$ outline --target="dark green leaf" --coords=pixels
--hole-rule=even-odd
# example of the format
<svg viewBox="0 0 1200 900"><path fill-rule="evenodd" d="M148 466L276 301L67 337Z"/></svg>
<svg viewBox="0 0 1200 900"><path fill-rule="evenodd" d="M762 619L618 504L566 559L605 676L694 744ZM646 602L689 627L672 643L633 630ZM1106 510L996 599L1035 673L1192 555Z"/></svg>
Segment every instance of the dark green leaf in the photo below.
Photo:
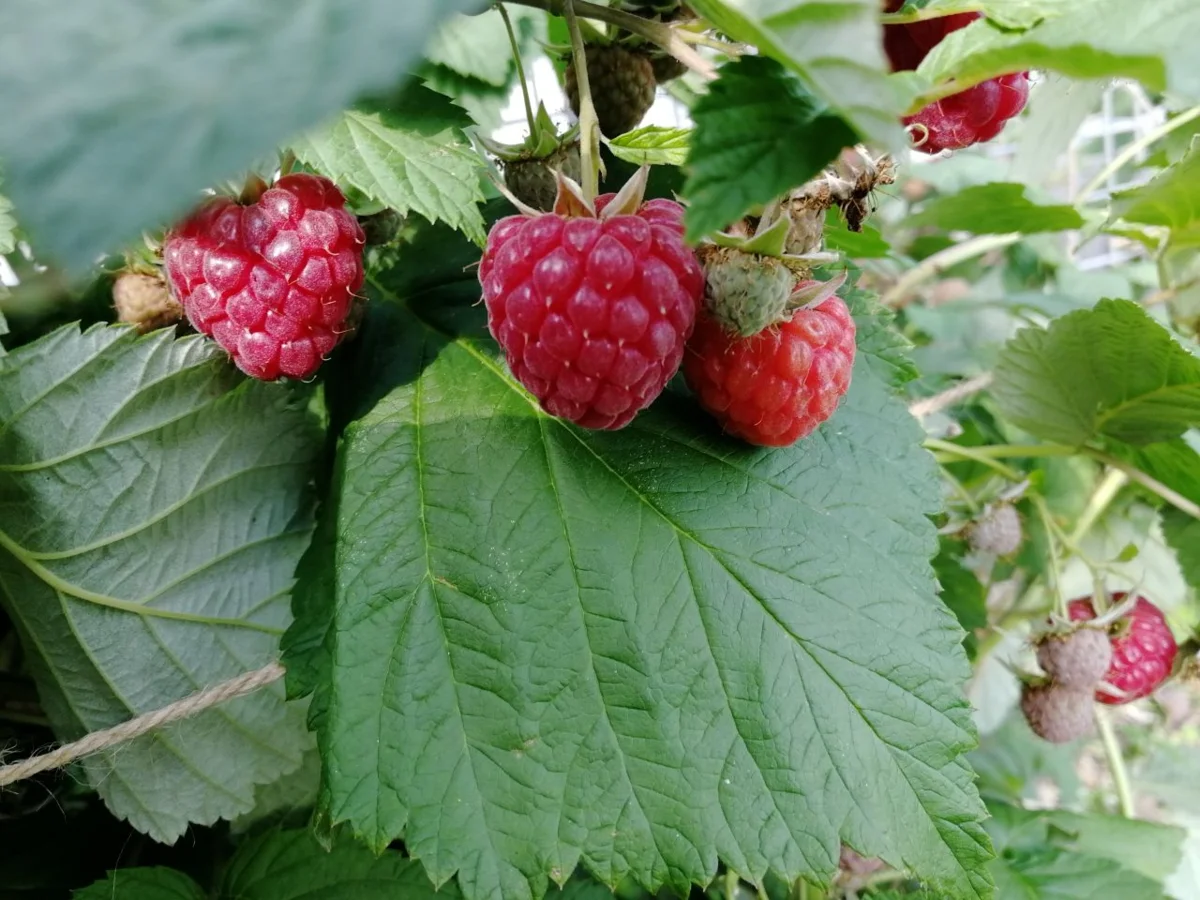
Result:
<svg viewBox="0 0 1200 900"><path fill-rule="evenodd" d="M874 145L897 148L906 144L897 120L912 94L901 80L887 77L888 66L882 50L882 34L878 19L879 5L875 0L846 0L836 3L807 0L697 0L688 5L728 36L752 45L802 78L809 91L859 135Z"/></svg>
<svg viewBox="0 0 1200 900"><path fill-rule="evenodd" d="M454 322L479 297L450 247L419 249L429 268L400 264L372 288L379 306L355 383L375 396L381 379L391 390L345 432L328 516L334 523L334 591L299 591L297 632L326 636L320 652L288 653L288 667L321 668L314 708L326 770L319 808L326 825L345 821L378 849L399 835L438 883L455 874L471 900L537 897L581 863L608 885L630 875L649 887L707 882L722 858L742 874L829 877L836 865L839 839L913 869L957 897L987 896L980 808L963 754L975 740L961 685L967 671L959 626L937 598L928 558L936 542L927 514L938 508L938 480L916 424L874 371L895 368L862 353L851 391L838 414L815 435L788 451L756 451L719 436L688 398L669 394L631 427L617 434L582 432L541 414L485 343L464 335ZM878 326L859 307L861 341L875 345ZM391 350L371 368L370 346Z"/></svg>
<svg viewBox="0 0 1200 900"><path fill-rule="evenodd" d="M320 441L301 402L282 387L243 380L210 341L195 337L176 341L168 330L140 340L125 327L63 328L0 359L0 600L21 631L47 713L61 739L69 740L162 707L202 688L260 667L276 657L278 637L290 622L288 598L295 566L311 533L310 479ZM286 708L278 685L88 758L81 766L114 813L161 841L173 841L193 822L209 823L249 810L256 787L299 767L306 742L300 710Z"/></svg>
<svg viewBox="0 0 1200 900"><path fill-rule="evenodd" d="M1081 228L1083 221L1078 211L1070 205L1038 205L1025 196L1025 187L1019 184L995 182L966 188L958 193L939 197L923 205L919 212L906 218L903 223L910 228L933 225L945 230L967 231L981 234L992 233L1061 231Z"/></svg>
<svg viewBox="0 0 1200 900"><path fill-rule="evenodd" d="M117 869L110 872L107 878L73 893L74 900L207 900L206 894L193 880L183 873L172 869L159 867Z"/></svg>
<svg viewBox="0 0 1200 900"><path fill-rule="evenodd" d="M885 240L877 227L866 223L860 232L850 232L837 212L830 210L826 222L825 241L827 249L841 252L851 259L872 258L882 258L888 256L891 251L890 244Z"/></svg>
<svg viewBox="0 0 1200 900"><path fill-rule="evenodd" d="M1138 305L1124 300L1103 300L1093 309L1075 312L1053 321L1048 329L1027 327L1006 345L995 371L993 396L1005 418L1038 437L1067 444L1080 444L1104 436L1138 445L1173 439L1200 422L1200 360L1190 354Z"/></svg>
<svg viewBox="0 0 1200 900"><path fill-rule="evenodd" d="M1200 587L1200 521L1188 514L1173 507L1162 510L1162 525L1164 537L1168 545L1174 549L1182 573L1187 582L1194 587Z"/></svg>
<svg viewBox="0 0 1200 900"><path fill-rule="evenodd" d="M343 113L331 124L292 142L297 157L343 183L348 184L404 215L415 211L431 222L444 221L479 243L483 243L484 231L479 205L484 199L479 180L483 162L467 141L461 129L471 123L465 111L448 98L420 84L412 83L394 100L385 104L371 104Z"/></svg>
<svg viewBox="0 0 1200 900"><path fill-rule="evenodd" d="M693 109L695 124L688 161L689 177L684 190L690 202L687 214L688 233L693 239L725 228L754 206L765 203L815 176L846 146L856 143L856 134L846 122L820 105L795 76L770 58L748 56L722 67L720 77Z"/></svg>
<svg viewBox="0 0 1200 900"><path fill-rule="evenodd" d="M436 889L419 864L392 850L378 856L365 847L350 840L337 840L329 851L323 848L307 829L299 830L272 830L242 844L225 875L220 895L231 900L386 900L457 900L461 896L453 884Z"/></svg>
<svg viewBox="0 0 1200 900"><path fill-rule="evenodd" d="M934 567L940 587L940 598L955 615L966 634L964 644L970 657L974 658L978 640L973 631L987 626L987 614L984 589L978 578L960 562L962 546L943 538L940 554L934 559Z"/></svg>
<svg viewBox="0 0 1200 900"><path fill-rule="evenodd" d="M0 74L5 89L0 102L0 156L5 162L6 186L38 248L73 270L80 270L145 229L184 212L204 186L237 173L287 139L346 107L362 92L386 88L415 60L437 22L448 14L478 6L475 0L409 0L400 6L389 0L315 0L300 7L289 0L212 0L202 3L166 3L141 0L79 6L69 15L43 0L8 0L4 12L20 29L5 28Z"/></svg>

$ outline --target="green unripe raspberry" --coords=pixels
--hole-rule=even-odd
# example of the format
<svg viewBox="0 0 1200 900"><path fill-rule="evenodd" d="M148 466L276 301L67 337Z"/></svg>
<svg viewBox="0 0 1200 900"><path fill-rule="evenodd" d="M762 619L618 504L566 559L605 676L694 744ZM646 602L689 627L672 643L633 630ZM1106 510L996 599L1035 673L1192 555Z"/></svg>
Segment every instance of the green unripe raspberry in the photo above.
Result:
<svg viewBox="0 0 1200 900"><path fill-rule="evenodd" d="M601 132L607 137L614 138L636 128L654 103L657 84L651 60L646 53L616 45L590 44L586 51L588 75L592 98ZM578 115L580 111L580 97L573 62L566 70L565 85L572 110Z"/></svg>
<svg viewBox="0 0 1200 900"><path fill-rule="evenodd" d="M709 314L729 332L744 337L749 337L782 320L795 285L795 276L780 259L747 253L736 249L707 245L699 250L706 277L706 302Z"/></svg>
<svg viewBox="0 0 1200 900"><path fill-rule="evenodd" d="M581 179L581 160L578 142L565 147L561 147L552 155L544 159L523 159L504 162L504 175L506 186L518 199L537 210L549 211L553 208L557 194L556 169L561 169L564 175L577 182Z"/></svg>

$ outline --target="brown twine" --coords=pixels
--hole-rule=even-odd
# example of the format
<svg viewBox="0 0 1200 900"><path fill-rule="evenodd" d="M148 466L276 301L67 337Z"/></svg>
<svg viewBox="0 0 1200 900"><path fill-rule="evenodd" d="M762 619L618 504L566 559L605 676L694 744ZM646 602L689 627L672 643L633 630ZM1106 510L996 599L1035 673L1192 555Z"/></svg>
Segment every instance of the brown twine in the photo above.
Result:
<svg viewBox="0 0 1200 900"><path fill-rule="evenodd" d="M143 714L117 726L88 734L78 740L12 764L0 766L0 787L13 784L49 770L63 767L82 758L127 742L169 724L189 718L229 700L248 695L281 679L286 671L280 663L273 662L261 668L210 687L160 709ZM947 408L988 387L992 381L992 375L987 373L965 381L939 394L913 403L909 408L914 417L922 418Z"/></svg>
<svg viewBox="0 0 1200 900"><path fill-rule="evenodd" d="M277 662L273 662L261 668L207 688L165 707L141 715L114 727L90 733L78 740L18 762L0 767L0 787L13 784L45 771L63 767L82 758L127 742L169 724L197 715L205 710L230 700L250 694L281 679L287 670Z"/></svg>

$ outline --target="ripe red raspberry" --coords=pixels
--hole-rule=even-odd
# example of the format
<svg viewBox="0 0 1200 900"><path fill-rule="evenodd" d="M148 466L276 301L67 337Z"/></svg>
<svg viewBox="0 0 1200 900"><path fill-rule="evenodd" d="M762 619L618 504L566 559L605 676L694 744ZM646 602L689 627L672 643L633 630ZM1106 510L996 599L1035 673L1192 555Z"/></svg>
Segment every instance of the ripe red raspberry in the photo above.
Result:
<svg viewBox="0 0 1200 900"><path fill-rule="evenodd" d="M1028 71L994 78L930 104L912 116L904 118L904 124L920 126L917 130L918 149L928 153L936 153L946 149L959 149L995 138L1007 121L1020 113L1026 104L1029 88ZM914 70L931 50L949 33L964 27L980 17L980 13L966 13L904 24L884 26L884 47L894 71ZM893 12L902 7L903 0L890 0L886 11Z"/></svg>
<svg viewBox="0 0 1200 900"><path fill-rule="evenodd" d="M1096 690L1095 698L1104 704L1119 705L1150 695L1171 673L1177 650L1176 641L1161 611L1145 597L1138 597L1132 610L1109 627L1109 639L1112 646L1112 661L1103 680L1125 693L1120 697L1105 691L1102 686ZM1084 597L1071 601L1068 608L1073 621L1086 621L1096 617L1092 599ZM1113 606L1122 603L1127 594L1115 592L1110 599Z"/></svg>
<svg viewBox="0 0 1200 900"><path fill-rule="evenodd" d="M217 340L243 372L257 379L273 380L281 376L304 378L311 376L342 337L353 299L363 282L362 248L365 236L336 186L326 178L309 174L294 174L283 177L255 202L243 207L229 197L213 197L167 235L163 249L169 283L195 329Z"/></svg>
<svg viewBox="0 0 1200 900"><path fill-rule="evenodd" d="M814 308L799 308L786 320L746 339L730 334L704 311L700 315L684 361L684 375L691 389L728 432L751 443L764 446L787 446L808 435L831 416L849 387L855 354L855 325L843 300L833 295Z"/></svg>
<svg viewBox="0 0 1200 900"><path fill-rule="evenodd" d="M596 198L596 217L553 212L534 216L520 215L502 219L492 227L479 271L491 332L502 347L513 375L536 397L547 412L587 428L612 430L624 427L660 394L678 369L703 290L703 276L695 255L683 242L682 206L662 198L634 206L635 214L604 215L615 194Z"/></svg>

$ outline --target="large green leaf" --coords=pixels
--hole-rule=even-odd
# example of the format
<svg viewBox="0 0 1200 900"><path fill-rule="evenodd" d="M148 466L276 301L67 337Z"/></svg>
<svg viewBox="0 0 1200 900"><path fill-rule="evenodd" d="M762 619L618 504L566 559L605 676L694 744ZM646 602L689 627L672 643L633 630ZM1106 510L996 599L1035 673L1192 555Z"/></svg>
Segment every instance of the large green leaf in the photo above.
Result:
<svg viewBox="0 0 1200 900"><path fill-rule="evenodd" d="M312 0L300 6L289 0L211 0L201 3L169 3L141 0L75 5L67 16L60 5L38 0L8 0L0 56L0 156L5 162L6 186L38 248L76 270L145 229L184 211L208 183L234 175L287 139L344 108L364 91L385 88L417 57L437 22L447 14L479 6L476 0L408 0L400 6L390 0Z"/></svg>
<svg viewBox="0 0 1200 900"><path fill-rule="evenodd" d="M96 327L83 333L66 326L0 360L0 599L21 632L45 707L60 738L69 740L163 706L204 687L257 668L276 657L278 637L291 620L288 599L295 565L311 533L311 467L320 442L301 401L284 388L243 380L209 341L194 337L175 342L168 331L138 340L128 327ZM161 841L174 841L191 822L206 823L245 812L254 804L254 789L298 767L305 744L302 715L286 706L277 686L218 707L83 761L87 776L115 813Z"/></svg>
<svg viewBox="0 0 1200 900"><path fill-rule="evenodd" d="M836 115L845 120L863 139L880 146L898 148L906 144L897 119L911 97L898 80L887 78L888 66L884 58L877 0L842 0L836 3L808 0L689 0L689 6L727 35L755 46L762 54L774 58L803 79L807 87Z"/></svg>
<svg viewBox="0 0 1200 900"><path fill-rule="evenodd" d="M104 879L73 893L74 900L207 900L207 894L186 874L172 869L160 867L145 867L114 870Z"/></svg>
<svg viewBox="0 0 1200 900"><path fill-rule="evenodd" d="M1191 48L1200 38L1200 8L1190 0L1157 0L1153 3L1130 3L1125 0L1069 0L1034 28L1020 34L1002 31L981 21L948 35L923 61L917 72L937 82L954 79L956 86L966 87L1007 72L1035 69L1059 72L1070 77L1088 79L1122 76L1139 79L1154 91L1168 89L1182 96L1200 99L1200 67L1196 67Z"/></svg>
<svg viewBox="0 0 1200 900"><path fill-rule="evenodd" d="M938 197L923 205L919 212L904 219L906 228L934 225L944 230L958 230L979 233L1041 232L1077 229L1083 226L1083 219L1074 207L1067 205L1039 205L1025 196L1025 185L992 181L988 184L968 187L957 193Z"/></svg>
<svg viewBox="0 0 1200 900"><path fill-rule="evenodd" d="M308 829L298 830L271 830L243 843L226 872L219 893L221 900L398 900L457 900L461 895L453 886L436 889L426 876L420 865L393 850L377 855L354 841L337 840L328 851L320 845Z"/></svg>
<svg viewBox="0 0 1200 900"><path fill-rule="evenodd" d="M537 897L582 864L610 886L628 874L650 887L709 881L720 859L754 880L768 872L828 878L836 867L840 840L918 872L956 897L988 896L981 808L963 754L975 741L961 687L967 672L958 624L937 598L929 559L938 544L927 515L938 508L938 481L917 425L875 371L894 372L893 363L861 354L850 393L836 417L797 448L754 450L720 436L687 397L670 393L620 434L582 432L543 415L472 328L479 289L456 249L420 243L379 281L351 385L379 401L343 434L324 539L309 557L335 567L331 580L297 592L298 624L285 643L297 686L318 684L313 713L325 764L320 813L327 826L345 821L377 849L400 836L437 883L455 875L471 900ZM891 350L871 316L859 315L861 341Z"/></svg>
<svg viewBox="0 0 1200 900"><path fill-rule="evenodd" d="M350 185L403 214L413 210L432 222L444 221L481 244L484 238L483 223L478 204L484 199L479 180L483 162L468 144L462 130L471 123L467 113L445 96L413 82L392 102L366 105L340 114L332 123L291 143L296 156L336 179Z"/></svg>
<svg viewBox="0 0 1200 900"><path fill-rule="evenodd" d="M724 229L755 205L763 204L817 175L846 146L856 142L854 131L840 118L821 106L804 88L800 81L773 59L749 56L722 67L720 77L696 104L692 112L696 124L688 157L689 177L684 191L689 201L687 220L689 235L697 239L710 232Z"/></svg>
<svg viewBox="0 0 1200 900"><path fill-rule="evenodd" d="M1047 329L1033 327L1022 330L1005 347L995 371L993 396L1005 418L1033 434L1060 443L1079 444L1104 436L1135 444L1147 444L1177 437L1190 427L1200 423L1200 360L1192 355L1138 305L1124 300L1103 300L1092 309L1074 312L1053 321Z"/></svg>
<svg viewBox="0 0 1200 900"><path fill-rule="evenodd" d="M500 13L496 10L490 10L485 13L474 15L456 15L447 19L438 30L429 44L425 57L431 62L448 68L463 76L479 80L497 87L506 86L515 67L509 40ZM518 30L521 21L538 14L531 10L515 8L509 13L514 22L514 30Z"/></svg>

